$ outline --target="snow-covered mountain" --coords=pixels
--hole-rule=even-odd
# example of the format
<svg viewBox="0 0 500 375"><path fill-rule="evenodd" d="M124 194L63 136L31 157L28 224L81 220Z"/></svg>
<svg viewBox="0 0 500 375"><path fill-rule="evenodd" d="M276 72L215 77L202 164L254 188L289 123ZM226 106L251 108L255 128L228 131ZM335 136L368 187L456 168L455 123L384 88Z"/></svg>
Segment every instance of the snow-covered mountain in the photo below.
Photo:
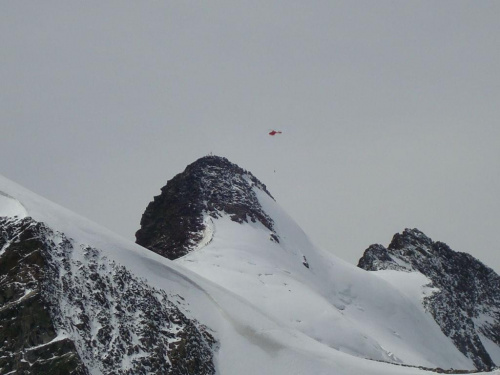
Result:
<svg viewBox="0 0 500 375"><path fill-rule="evenodd" d="M239 223L248 222L259 222L270 231L274 232L272 219L263 209L254 190L250 188L254 186L272 198L266 187L249 172L221 157L209 156L200 159L188 166L184 172L177 175L162 189L162 194L155 197L153 202L149 204L141 220L141 228L136 234L137 243L154 251L170 259L176 259L195 249L203 247L210 238L207 233L207 215L214 219L221 218L224 214Z"/></svg>
<svg viewBox="0 0 500 375"><path fill-rule="evenodd" d="M395 234L387 249L380 245L373 245L368 248L359 262L358 266L364 269L384 274L386 279L397 286L400 278L408 277L408 273L417 273L429 278L428 287L434 289L433 293L421 301L425 309L430 312L445 334L452 339L458 349L473 361L476 368L487 369L500 364L500 277L491 269L470 255L453 251L445 243L433 241L418 229L407 229L400 234Z"/></svg>
<svg viewBox="0 0 500 375"><path fill-rule="evenodd" d="M222 158L212 156L203 158L188 166L185 171L170 180L146 210L137 237L138 243L166 256L187 268L239 295L289 329L296 330L327 346L352 355L383 361L446 368L489 368L494 363L477 361L473 355L456 346L456 341L447 337L436 322L434 315L422 302L434 293L429 280L421 275L412 275L405 285L412 293L388 282L376 274L364 272L315 247L297 225L276 203L264 185L250 173ZM181 230L185 242L176 242L174 247L168 237L170 233ZM172 247L184 249L180 257L171 251ZM178 228L178 222L185 223L185 228Z"/></svg>
<svg viewBox="0 0 500 375"><path fill-rule="evenodd" d="M399 284L381 274L388 271L370 272L348 264L314 246L300 228L278 205L264 186L254 176L223 158L205 157L188 166L185 172L171 180L145 212L136 238L153 252L122 238L99 226L34 194L6 179L0 178L0 340L0 374L239 374L429 374L433 372L415 367L473 370L477 365L471 357L463 353L443 331L423 302L437 291L430 278L419 272L395 272L402 276Z"/></svg>

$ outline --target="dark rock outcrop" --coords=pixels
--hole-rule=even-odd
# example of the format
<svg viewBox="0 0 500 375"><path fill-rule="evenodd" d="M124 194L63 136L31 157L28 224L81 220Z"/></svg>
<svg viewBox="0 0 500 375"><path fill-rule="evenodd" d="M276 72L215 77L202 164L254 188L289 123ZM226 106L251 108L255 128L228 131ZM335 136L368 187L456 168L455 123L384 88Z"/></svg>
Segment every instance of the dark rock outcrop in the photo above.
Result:
<svg viewBox="0 0 500 375"><path fill-rule="evenodd" d="M358 263L358 267L371 271L388 269L409 272L420 272L431 280L430 286L438 290L422 301L426 309L430 312L445 335L451 338L457 348L465 355L470 358L478 369L488 370L496 366L485 347L484 340L488 340L490 345L500 346L500 276L469 254L453 251L444 242L434 242L418 229L406 229L403 233L394 235L393 239L387 249L381 245L373 245L368 248Z"/></svg>
<svg viewBox="0 0 500 375"><path fill-rule="evenodd" d="M272 197L263 184L249 172L230 162L226 158L215 156L206 156L189 165L184 171L173 178L161 189L161 194L155 197L145 210L140 223L141 227L136 234L136 243L170 259L176 259L185 255L196 247L203 237L205 226L204 219L205 215L214 218L227 214L234 221L241 223L250 221L262 223L271 233L271 237L275 242L280 240L274 231L272 219L263 211L253 188L259 189Z"/></svg>
<svg viewBox="0 0 500 375"><path fill-rule="evenodd" d="M17 374L63 374L85 375L89 374L82 362L72 341L66 338L58 337L57 330L49 312L53 307L44 294L44 285L47 279L48 262L44 254L46 247L40 235L43 226L30 219L20 219L0 218L0 343L0 374L7 374L13 371Z"/></svg>
<svg viewBox="0 0 500 375"><path fill-rule="evenodd" d="M144 280L137 279L125 268L106 258L99 249L76 244L62 233L54 232L45 226L30 219L0 218L0 343L0 374L14 373L21 374L67 374L84 375L97 372L108 375L156 374L185 375L214 375L213 353L217 343L207 328L185 316L177 306L185 303L182 297L168 295L164 291L151 288Z"/></svg>

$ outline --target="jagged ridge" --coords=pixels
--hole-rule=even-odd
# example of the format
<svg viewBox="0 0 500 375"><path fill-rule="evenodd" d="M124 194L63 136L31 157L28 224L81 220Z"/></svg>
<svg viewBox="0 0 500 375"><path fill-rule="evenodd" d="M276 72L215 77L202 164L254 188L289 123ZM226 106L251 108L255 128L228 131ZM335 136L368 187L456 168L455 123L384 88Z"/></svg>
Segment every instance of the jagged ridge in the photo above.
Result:
<svg viewBox="0 0 500 375"><path fill-rule="evenodd" d="M491 269L470 255L453 251L444 242L434 242L418 229L405 229L404 233L394 235L393 239L387 249L381 245L371 245L364 253L357 266L370 271L387 269L410 272L420 272L431 280L431 286L439 290L423 300L424 306L432 315L445 335L451 338L458 349L472 360L478 369L488 370L496 366L481 340L482 335L500 347L500 277Z"/></svg>
<svg viewBox="0 0 500 375"><path fill-rule="evenodd" d="M161 191L147 207L141 219L141 228L136 234L136 243L170 259L177 259L195 248L202 238L205 227L204 218L207 214L214 219L226 213L233 220L240 223L251 221L261 223L272 232L272 240L279 241L274 229L272 219L263 211L254 191L254 187L264 191L272 198L265 185L249 172L230 162L226 158L215 156L206 156L189 165L184 171L168 181Z"/></svg>
<svg viewBox="0 0 500 375"><path fill-rule="evenodd" d="M0 259L1 292L0 311L0 338L7 344L0 347L0 374L8 373L11 369L24 370L23 374L38 374L43 373L84 375L95 373L123 375L140 374L168 374L172 375L191 374L214 375L213 352L216 348L215 340L205 327L186 317L172 301L183 304L182 298L168 295L163 290L156 290L148 286L145 281L137 279L124 268L107 259L98 249L83 245L79 249L62 233L54 232L41 223L36 222L30 218L20 219L0 218L2 237Z"/></svg>
<svg viewBox="0 0 500 375"><path fill-rule="evenodd" d="M57 330L50 315L51 303L45 296L44 284L47 277L48 262L44 254L44 244L39 235L42 226L30 219L18 219L0 218L0 343L0 374L15 373L29 374L80 375L90 375L80 358L72 341L64 337L58 337Z"/></svg>

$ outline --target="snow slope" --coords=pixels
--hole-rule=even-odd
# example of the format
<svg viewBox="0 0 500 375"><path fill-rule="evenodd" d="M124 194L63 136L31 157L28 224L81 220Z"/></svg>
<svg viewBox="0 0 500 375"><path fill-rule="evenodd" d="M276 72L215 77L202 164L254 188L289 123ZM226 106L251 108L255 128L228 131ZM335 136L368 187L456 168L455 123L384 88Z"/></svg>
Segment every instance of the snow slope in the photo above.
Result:
<svg viewBox="0 0 500 375"><path fill-rule="evenodd" d="M227 375L240 374L425 374L431 372L362 359L367 357L433 366L471 367L412 301L383 281L314 248L303 233L273 201L259 195L266 210L274 219L280 238L279 244L269 241L269 231L259 224L238 224L224 218L214 221L204 240L205 247L176 262L172 262L121 237L43 198L0 176L0 216L30 216L71 239L75 251L83 251L89 246L99 249L106 258L129 271L149 285L167 293L181 295L185 302L181 308L184 313L209 327L220 346L215 356L217 373ZM302 264L306 256L310 269ZM414 324L421 323L417 332Z"/></svg>
<svg viewBox="0 0 500 375"><path fill-rule="evenodd" d="M271 317L288 329L300 332L325 347L362 358L430 367L473 369L473 364L457 350L449 338L444 335L430 314L426 313L421 306L421 296L407 295L392 286L381 278L353 266L315 247L299 227L269 196L258 189L254 188L264 211L273 219L275 230L281 240L277 243L269 240L269 230L259 223L238 224L225 217L212 220L213 239L206 247L180 258L177 262L206 278L229 289L260 309L263 314ZM418 279L415 287L425 293L426 280Z"/></svg>

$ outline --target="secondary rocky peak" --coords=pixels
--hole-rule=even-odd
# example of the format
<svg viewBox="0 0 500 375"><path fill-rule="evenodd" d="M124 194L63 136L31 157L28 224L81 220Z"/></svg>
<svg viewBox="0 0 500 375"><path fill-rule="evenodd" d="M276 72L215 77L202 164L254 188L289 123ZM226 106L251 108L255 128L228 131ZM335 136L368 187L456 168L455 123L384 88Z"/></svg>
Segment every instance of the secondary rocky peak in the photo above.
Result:
<svg viewBox="0 0 500 375"><path fill-rule="evenodd" d="M402 233L396 233L388 247L389 250L400 250L408 247L423 248L428 248L432 246L432 240L419 230L415 228L411 229L406 228Z"/></svg>
<svg viewBox="0 0 500 375"><path fill-rule="evenodd" d="M136 242L141 245L157 253L170 259L176 259L195 249L203 238L207 223L207 218L216 219L227 214L232 220L240 223L247 222L260 222L274 234L272 238L279 240L274 231L274 224L272 220L263 210L257 197L256 190L260 190L273 199L266 186L257 179L254 175L223 157L209 155L201 158L186 167L184 171L168 181L161 191L147 207L141 219L141 228L136 234Z"/></svg>
<svg viewBox="0 0 500 375"><path fill-rule="evenodd" d="M398 270L402 268L391 258L387 249L383 246L379 244L371 244L365 251L363 255L360 259L358 263L358 267L370 271L376 271L382 269L396 269Z"/></svg>
<svg viewBox="0 0 500 375"><path fill-rule="evenodd" d="M491 269L467 253L453 251L446 243L433 241L418 229L406 229L401 233L395 234L388 248L381 245L371 245L364 253L363 257L359 260L358 267L369 271L390 270L409 272L420 272L430 280L429 286L435 289L434 294L423 299L423 306L431 313L445 335L451 338L458 349L472 360L478 369L490 369L496 365L487 348L497 347L495 351L499 351L500 343L500 277Z"/></svg>

